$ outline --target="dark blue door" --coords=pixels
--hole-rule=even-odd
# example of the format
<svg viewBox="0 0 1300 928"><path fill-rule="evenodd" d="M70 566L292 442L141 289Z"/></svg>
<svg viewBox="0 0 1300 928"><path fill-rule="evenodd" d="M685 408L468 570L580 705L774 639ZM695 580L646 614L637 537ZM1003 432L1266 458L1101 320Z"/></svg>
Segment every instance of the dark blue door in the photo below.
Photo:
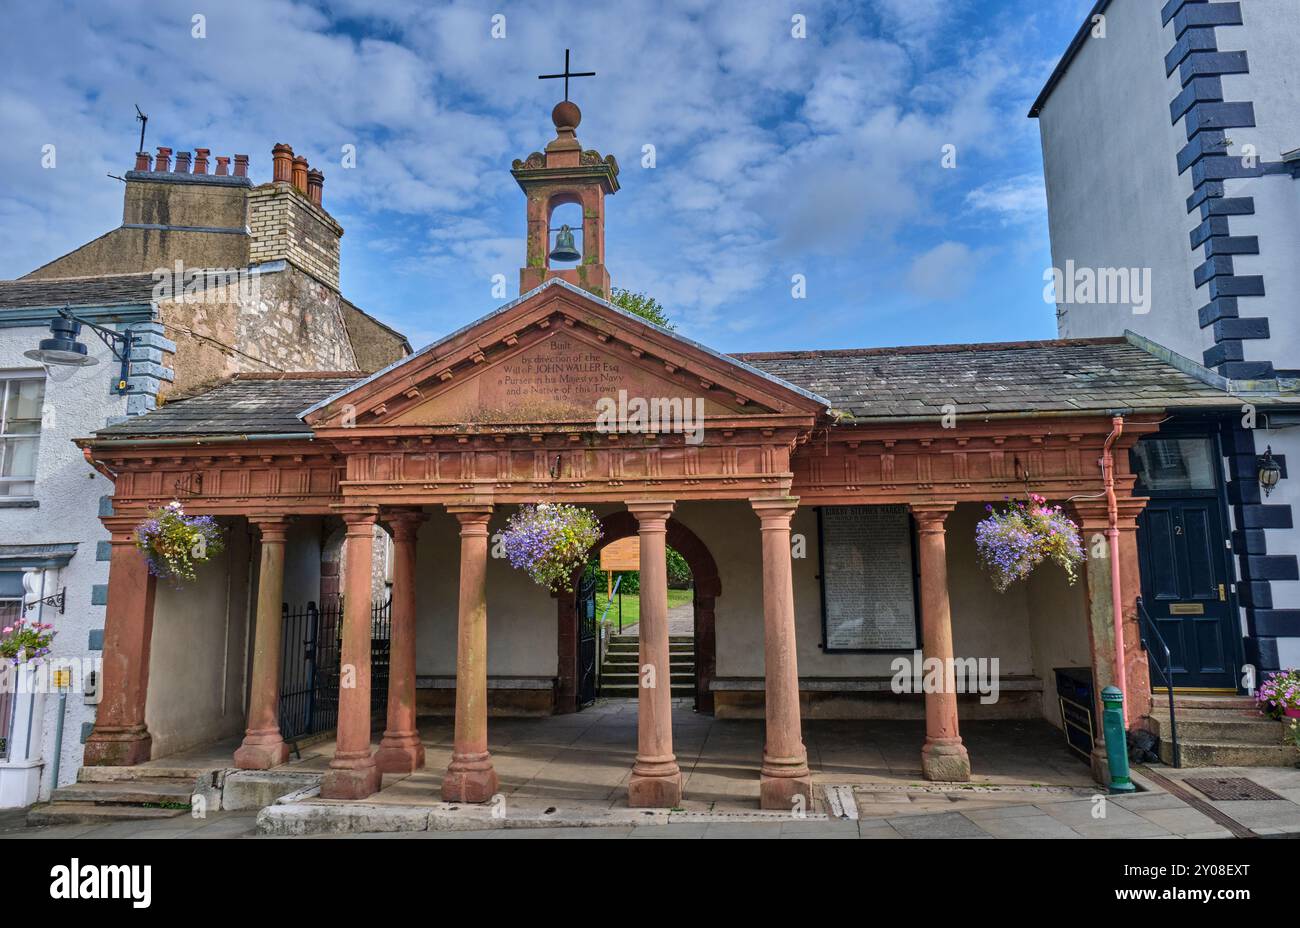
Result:
<svg viewBox="0 0 1300 928"><path fill-rule="evenodd" d="M1218 482L1219 459L1213 439L1201 436L1148 437L1139 442L1132 459L1138 478L1137 492L1152 497L1138 520L1138 551L1142 576L1142 600L1171 652L1175 687L1236 690L1238 683L1237 651L1241 633L1229 592L1227 542Z"/></svg>

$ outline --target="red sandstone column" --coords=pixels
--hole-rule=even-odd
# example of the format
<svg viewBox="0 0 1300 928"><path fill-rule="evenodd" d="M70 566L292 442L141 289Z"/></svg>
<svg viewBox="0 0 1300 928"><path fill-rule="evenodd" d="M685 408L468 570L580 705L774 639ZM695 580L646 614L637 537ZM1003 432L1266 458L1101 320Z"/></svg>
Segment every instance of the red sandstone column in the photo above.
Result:
<svg viewBox="0 0 1300 928"><path fill-rule="evenodd" d="M388 520L394 539L394 552L387 726L375 758L381 773L408 773L425 765L425 752L416 724L416 670L415 647L416 603L416 542L420 525L428 518L422 511L394 513Z"/></svg>
<svg viewBox="0 0 1300 928"><path fill-rule="evenodd" d="M811 806L812 782L801 731L792 570L790 524L799 502L796 498L751 500L751 504L760 518L762 535L766 710L766 740L761 771L761 808L791 810L796 796L803 796L805 810Z"/></svg>
<svg viewBox="0 0 1300 928"><path fill-rule="evenodd" d="M453 755L443 782L441 794L444 801L485 802L498 791L498 777L493 767L487 741L487 627L486 578L488 551L488 522L492 513L491 505L448 506L460 523L461 549L457 660L456 699Z"/></svg>
<svg viewBox="0 0 1300 928"><path fill-rule="evenodd" d="M925 694L927 736L922 752L923 773L927 779L942 781L970 781L969 757L959 733L950 608L946 566L945 519L955 506L953 502L912 503L911 509L917 522L921 595L923 646L924 658L940 660L944 666L942 692Z"/></svg>
<svg viewBox="0 0 1300 928"><path fill-rule="evenodd" d="M247 731L242 744L234 754L234 765L243 769L268 769L286 762L290 751L282 739L278 718L283 620L282 613L285 549L288 519L283 516L251 520L261 532L261 554L254 636L254 649Z"/></svg>
<svg viewBox="0 0 1300 928"><path fill-rule="evenodd" d="M101 688L102 698L97 710L94 729L85 746L83 763L87 765L130 766L151 759L151 739L145 722L154 604L155 579L149 572L145 558L135 545L136 518L108 518L103 520L111 535L110 574L104 633Z"/></svg>
<svg viewBox="0 0 1300 928"><path fill-rule="evenodd" d="M674 505L673 501L631 502L627 508L637 518L640 543L640 591L638 729L638 751L629 784L629 805L633 807L672 808L680 804L682 793L682 777L673 752L670 655L667 613L666 524Z"/></svg>
<svg viewBox="0 0 1300 928"><path fill-rule="evenodd" d="M336 751L321 785L321 797L329 799L361 799L379 790L381 774L371 753L371 678L370 655L372 640L372 576L373 528L377 520L377 511L360 509L342 513L347 526L345 564L343 629Z"/></svg>

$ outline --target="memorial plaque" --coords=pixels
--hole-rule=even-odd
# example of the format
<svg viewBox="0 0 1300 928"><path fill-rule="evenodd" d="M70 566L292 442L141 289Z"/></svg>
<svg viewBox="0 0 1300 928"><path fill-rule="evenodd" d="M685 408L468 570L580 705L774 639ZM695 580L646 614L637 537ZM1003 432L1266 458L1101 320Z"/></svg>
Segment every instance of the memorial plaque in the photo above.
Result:
<svg viewBox="0 0 1300 928"><path fill-rule="evenodd" d="M613 541L600 551L600 568L604 571L615 572L640 571L640 556L639 537L634 535Z"/></svg>
<svg viewBox="0 0 1300 928"><path fill-rule="evenodd" d="M918 647L911 527L909 514L905 506L829 506L821 508L821 556L824 609L825 645L826 651L891 650L910 651Z"/></svg>

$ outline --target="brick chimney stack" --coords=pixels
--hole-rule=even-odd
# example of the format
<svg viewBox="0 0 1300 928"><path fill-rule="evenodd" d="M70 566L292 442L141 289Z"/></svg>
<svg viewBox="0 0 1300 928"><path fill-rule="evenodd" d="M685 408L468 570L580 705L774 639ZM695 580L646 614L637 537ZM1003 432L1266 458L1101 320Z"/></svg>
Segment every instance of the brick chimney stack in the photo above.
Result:
<svg viewBox="0 0 1300 928"><path fill-rule="evenodd" d="M234 176L239 177L247 177L248 173L249 156L245 154L236 154L234 157Z"/></svg>
<svg viewBox="0 0 1300 928"><path fill-rule="evenodd" d="M148 152L137 152L134 170L138 172L146 172L150 170L151 158Z"/></svg>
<svg viewBox="0 0 1300 928"><path fill-rule="evenodd" d="M170 161L172 149L168 147L158 146L157 153L154 164L154 172L166 172L170 171Z"/></svg>
<svg viewBox="0 0 1300 928"><path fill-rule="evenodd" d="M208 158L211 150L205 148L196 148L193 169L193 173L197 175L206 175L208 168Z"/></svg>
<svg viewBox="0 0 1300 928"><path fill-rule="evenodd" d="M191 154L189 151L184 151L176 153L175 173L189 173Z"/></svg>
<svg viewBox="0 0 1300 928"><path fill-rule="evenodd" d="M226 156L216 156L216 167L215 176L228 176L229 172L230 157Z"/></svg>
<svg viewBox="0 0 1300 928"><path fill-rule="evenodd" d="M344 230L322 206L324 173L310 167L307 157L295 154L290 144L277 143L272 150L274 168L272 181L253 188L249 195L248 226L251 231L250 264L284 260L337 291L339 281L339 243Z"/></svg>

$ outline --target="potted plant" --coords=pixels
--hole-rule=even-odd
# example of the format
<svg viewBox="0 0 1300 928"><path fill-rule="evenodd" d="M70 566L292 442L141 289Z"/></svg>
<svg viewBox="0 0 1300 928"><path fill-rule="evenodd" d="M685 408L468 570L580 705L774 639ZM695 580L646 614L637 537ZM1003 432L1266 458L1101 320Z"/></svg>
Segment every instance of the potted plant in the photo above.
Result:
<svg viewBox="0 0 1300 928"><path fill-rule="evenodd" d="M149 512L146 520L137 527L137 546L145 555L151 573L160 578L172 580L177 586L196 579L196 567L224 550L223 530L211 516L186 516L179 501L173 501L165 507Z"/></svg>
<svg viewBox="0 0 1300 928"><path fill-rule="evenodd" d="M1300 720L1300 670L1291 668L1273 672L1263 681L1256 693L1256 702L1261 713L1275 719L1287 718Z"/></svg>
<svg viewBox="0 0 1300 928"><path fill-rule="evenodd" d="M522 506L511 517L503 534L503 548L512 566L526 571L534 582L552 591L573 592L573 574L585 565L590 550L603 537L598 520L590 510L566 504L540 503Z"/></svg>
<svg viewBox="0 0 1300 928"><path fill-rule="evenodd" d="M1009 501L1005 507L986 506L989 515L976 526L976 542L979 559L991 576L995 589L1004 593L1011 584L1026 577L1044 560L1052 560L1065 570L1069 582L1073 584L1077 578L1077 569L1085 558L1078 528L1063 512L1060 506L1049 506L1043 496L1031 493L1028 501Z"/></svg>

